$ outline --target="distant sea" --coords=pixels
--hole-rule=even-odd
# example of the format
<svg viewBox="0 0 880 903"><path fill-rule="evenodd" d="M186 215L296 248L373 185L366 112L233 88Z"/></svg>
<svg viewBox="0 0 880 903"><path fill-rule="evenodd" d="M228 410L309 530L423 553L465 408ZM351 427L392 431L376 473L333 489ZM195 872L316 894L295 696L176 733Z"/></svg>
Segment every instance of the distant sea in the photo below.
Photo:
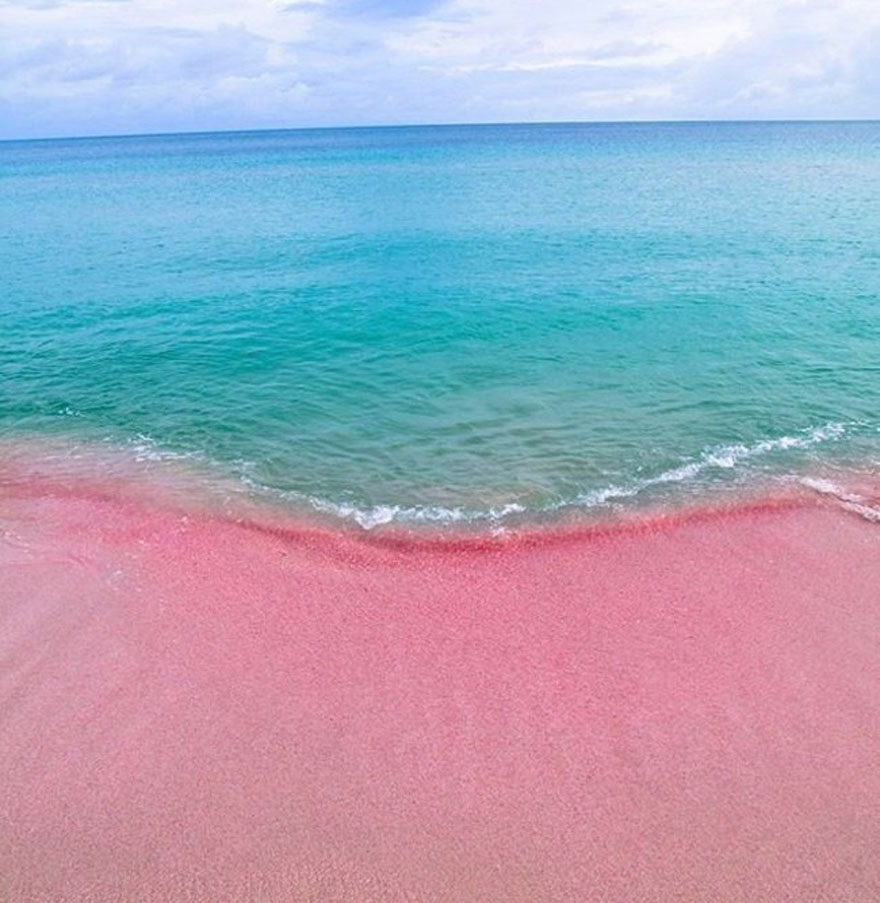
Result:
<svg viewBox="0 0 880 903"><path fill-rule="evenodd" d="M507 525L670 504L792 480L822 487L836 473L880 468L880 123L693 123L685 124L571 124L318 130L0 142L0 450L42 443L74 461L100 449L134 461L183 461L211 483L364 527L388 524Z"/></svg>

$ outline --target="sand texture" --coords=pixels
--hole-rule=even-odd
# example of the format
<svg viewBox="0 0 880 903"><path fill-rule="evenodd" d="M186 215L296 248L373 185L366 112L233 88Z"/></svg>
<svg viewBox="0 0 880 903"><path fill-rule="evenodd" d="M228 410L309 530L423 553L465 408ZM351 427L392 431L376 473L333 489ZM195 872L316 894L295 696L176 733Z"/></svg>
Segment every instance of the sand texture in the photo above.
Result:
<svg viewBox="0 0 880 903"><path fill-rule="evenodd" d="M481 543L378 541L318 529L272 526L95 489L16 485L0 495L0 894L4 901L322 901L775 901L875 901L880 899L880 527L818 500L778 500L587 530Z"/></svg>

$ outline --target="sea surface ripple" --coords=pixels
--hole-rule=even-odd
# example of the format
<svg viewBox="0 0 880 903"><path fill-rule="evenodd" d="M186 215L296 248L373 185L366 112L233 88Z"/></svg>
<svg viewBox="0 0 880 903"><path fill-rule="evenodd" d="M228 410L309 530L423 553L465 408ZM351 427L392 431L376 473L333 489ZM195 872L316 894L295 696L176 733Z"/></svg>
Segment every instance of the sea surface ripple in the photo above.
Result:
<svg viewBox="0 0 880 903"><path fill-rule="evenodd" d="M0 441L42 437L74 451L88 446L127 449L133 456L193 460L251 492L359 525L473 523L494 526L569 513L670 503L764 479L819 479L849 467L876 468L880 459L880 124L876 123L708 123L394 128L188 135L0 143L0 331Z"/></svg>

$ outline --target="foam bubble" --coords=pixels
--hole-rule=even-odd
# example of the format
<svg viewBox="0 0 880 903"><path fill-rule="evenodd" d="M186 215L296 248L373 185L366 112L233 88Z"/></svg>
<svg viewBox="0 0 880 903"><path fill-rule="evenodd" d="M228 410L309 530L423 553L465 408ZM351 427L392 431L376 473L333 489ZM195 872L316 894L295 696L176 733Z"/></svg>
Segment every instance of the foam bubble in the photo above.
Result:
<svg viewBox="0 0 880 903"><path fill-rule="evenodd" d="M483 510L467 511L461 507L427 506L406 506L387 504L380 504L364 508L348 503L337 503L317 497L309 497L308 501L311 507L318 512L335 516L344 520L353 521L363 528L369 530L392 523L436 523L487 522L494 524L515 514L525 513L528 509L521 504L511 503Z"/></svg>
<svg viewBox="0 0 880 903"><path fill-rule="evenodd" d="M871 504L869 500L856 493L851 492L827 479L819 478L805 477L800 480L801 484L820 494L830 496L838 502L842 508L852 512L873 523L880 523L880 507Z"/></svg>

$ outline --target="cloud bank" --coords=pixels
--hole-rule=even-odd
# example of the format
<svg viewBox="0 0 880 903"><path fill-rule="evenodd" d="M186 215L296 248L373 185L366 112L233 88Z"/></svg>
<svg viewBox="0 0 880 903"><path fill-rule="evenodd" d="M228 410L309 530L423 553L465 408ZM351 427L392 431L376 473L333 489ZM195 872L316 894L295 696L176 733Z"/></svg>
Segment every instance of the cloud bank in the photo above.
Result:
<svg viewBox="0 0 880 903"><path fill-rule="evenodd" d="M548 0L251 0L0 0L0 137L397 123L644 119L807 118L874 118L880 116L880 7L874 0Z"/></svg>

